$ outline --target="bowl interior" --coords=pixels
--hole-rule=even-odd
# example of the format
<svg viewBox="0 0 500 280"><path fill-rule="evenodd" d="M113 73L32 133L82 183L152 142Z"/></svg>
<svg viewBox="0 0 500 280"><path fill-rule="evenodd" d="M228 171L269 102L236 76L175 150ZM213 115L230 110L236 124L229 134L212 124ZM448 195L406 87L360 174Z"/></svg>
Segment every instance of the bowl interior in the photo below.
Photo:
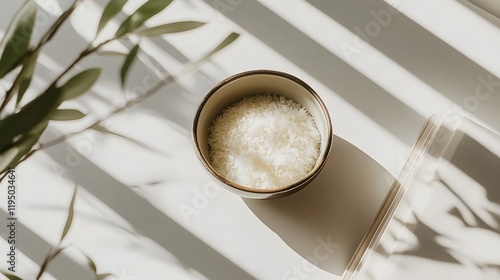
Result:
<svg viewBox="0 0 500 280"><path fill-rule="evenodd" d="M194 129L196 133L196 145L206 166L211 174L218 173L211 166L210 162L208 140L209 132L209 128L215 118L221 114L222 110L247 96L259 94L272 94L281 95L293 100L305 107L313 117L321 137L320 155L311 171L306 178L312 175L325 160L330 148L331 143L332 131L329 115L325 106L318 96L307 84L295 77L281 72L257 72L253 73L248 72L233 76L223 81L215 87L204 99L199 109L194 125ZM291 186L286 186L269 190L270 191L277 191L285 189ZM234 183L233 187L242 188Z"/></svg>

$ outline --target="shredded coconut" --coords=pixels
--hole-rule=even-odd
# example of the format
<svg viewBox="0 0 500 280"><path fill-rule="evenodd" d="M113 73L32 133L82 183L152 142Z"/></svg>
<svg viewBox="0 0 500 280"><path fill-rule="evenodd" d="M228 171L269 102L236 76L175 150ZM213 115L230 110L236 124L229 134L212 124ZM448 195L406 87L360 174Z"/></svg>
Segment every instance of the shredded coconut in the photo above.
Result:
<svg viewBox="0 0 500 280"><path fill-rule="evenodd" d="M208 143L210 148L210 160L215 170L227 179L243 186L259 189L268 189L285 186L293 183L306 176L313 167L319 155L319 149L321 138L313 118L306 109L294 101L281 96L263 94L247 97L227 108L214 120L210 127Z"/></svg>

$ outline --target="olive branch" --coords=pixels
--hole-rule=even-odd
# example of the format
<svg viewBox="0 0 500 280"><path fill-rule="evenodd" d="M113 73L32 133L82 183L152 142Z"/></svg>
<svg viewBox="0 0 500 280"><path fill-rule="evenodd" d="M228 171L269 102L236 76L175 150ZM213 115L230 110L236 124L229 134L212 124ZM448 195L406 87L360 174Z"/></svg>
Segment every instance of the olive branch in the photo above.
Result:
<svg viewBox="0 0 500 280"><path fill-rule="evenodd" d="M3 100L0 105L0 143L0 181L4 178L8 169L15 167L37 152L62 142L68 138L87 130L100 128L100 123L112 116L143 101L165 86L193 70L212 56L229 45L239 37L238 33L231 33L221 42L199 59L187 64L180 73L163 77L152 89L129 100L123 105L113 110L105 117L96 121L84 129L65 135L46 143L39 143L40 137L52 121L70 121L83 118L87 115L76 109L63 109L59 106L67 101L78 97L89 91L99 78L102 68L89 68L69 78L65 77L77 64L87 57L98 52L105 46L114 41L128 41L130 34L140 37L152 37L192 30L204 26L206 22L192 21L182 21L167 23L150 27L146 25L148 20L167 8L174 0L151 0L147 1L126 18L112 37L99 42L97 38L106 25L118 15L128 0L110 0L103 10L94 39L40 94L23 106L23 97L29 87L36 68L38 57L44 46L54 38L60 28L83 0L76 0L52 25L35 46L29 47L37 11L36 3L31 0L26 0L18 12L18 17L12 21L1 43L5 46L0 57L0 79L6 80L9 76L14 78L10 86L5 92ZM120 80L123 89L126 83L127 75L140 50L140 41L126 53L120 72ZM6 113L9 107L15 108Z"/></svg>
<svg viewBox="0 0 500 280"><path fill-rule="evenodd" d="M97 41L98 36L110 21L116 18L128 0L110 0L102 12L95 37L61 73L44 89L31 100L25 103L24 96L29 88L36 69L38 58L45 45L55 37L61 27L84 0L75 0L69 8L61 14L42 36L36 44L29 44L34 30L37 8L35 0L26 0L21 6L7 28L5 35L1 38L0 45L3 49L0 56L0 80L10 84L4 91L0 106L0 181L7 175L8 170L15 167L39 151L58 144L73 136L90 129L116 134L100 125L110 117L140 103L180 77L198 68L201 64L236 40L240 35L233 32L199 59L189 63L176 76L164 71L165 76L159 77L159 82L147 91L134 97L83 129L67 134L45 143L38 141L52 121L72 121L87 117L84 113L76 109L63 109L59 107L66 101L78 98L90 90L97 81L102 70L98 67L87 69L67 78L69 72L81 61L94 54L106 54L102 48L112 42L118 41L122 42L129 41L129 36L134 35L140 38L153 37L192 30L204 26L206 22L192 21L181 21L152 26L147 26L147 21L167 8L174 0L149 0L125 18L113 36L102 41ZM77 192L76 186L69 207L66 223L59 242L49 253L41 265L36 279L41 279L51 261L67 248L62 244L73 222L75 200ZM119 74L122 88L125 87L128 74L141 49L140 41L124 54L124 60ZM96 279L104 279L113 274L99 273L93 259L85 254L89 267L94 273ZM0 272L10 280L23 279L9 272Z"/></svg>

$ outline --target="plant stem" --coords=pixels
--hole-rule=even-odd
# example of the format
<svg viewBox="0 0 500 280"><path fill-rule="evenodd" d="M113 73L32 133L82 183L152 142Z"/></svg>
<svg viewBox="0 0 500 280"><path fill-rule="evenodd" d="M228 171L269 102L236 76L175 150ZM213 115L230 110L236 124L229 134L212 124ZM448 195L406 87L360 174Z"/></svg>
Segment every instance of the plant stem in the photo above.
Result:
<svg viewBox="0 0 500 280"><path fill-rule="evenodd" d="M45 35L42 38L37 46L35 47L34 52L37 52L44 45L52 39L62 25L72 13L76 8L83 0L75 0L71 7L63 13L49 29ZM90 44L79 56L72 64L65 69L51 85L55 85L60 78L65 74L79 61L88 54L85 53L92 48Z"/></svg>
<svg viewBox="0 0 500 280"><path fill-rule="evenodd" d="M92 41L86 49L82 51L76 59L61 73L58 76L49 86L46 90L52 87L55 87L59 80L66 74L80 61L87 56L93 53L98 50L103 46L115 40L120 39L128 35L128 33L121 37L114 37L106 40L93 47ZM40 150L50 144L49 147L57 144L65 140L70 137L80 133L90 128L90 127L84 129L84 130L68 134L52 141L44 145L40 144L39 148L32 150L23 157L14 167L20 163L28 158L37 151ZM16 83L15 81L13 85L9 90L6 95L4 101L0 107L0 113L12 96L8 97L9 95L13 93L14 86ZM117 108L121 110L116 110L110 114L110 116L126 108ZM7 174L6 171L0 178L0 182L4 179ZM16 81L20 79L21 73L16 77ZM96 125L104 120L104 119L92 124ZM74 3L80 2L82 0L78 0ZM155 92L148 94L148 96L154 93ZM158 84L160 84L165 81L163 81ZM153 89L157 87L155 86Z"/></svg>
<svg viewBox="0 0 500 280"><path fill-rule="evenodd" d="M175 81L175 77L170 75L163 79L153 87L145 93L135 98L130 100L123 105L113 110L107 115L101 119L97 120L88 126L78 131L67 134L45 143L41 143L38 147L32 150L28 153L20 160L16 163L15 167L32 156L34 154L39 151L49 148L63 142L71 137L82 133L97 126L102 122L108 119L116 114L121 112L138 104L145 100L157 92L158 90L172 82ZM6 173L0 178L0 183L7 174Z"/></svg>
<svg viewBox="0 0 500 280"><path fill-rule="evenodd" d="M3 101L0 106L0 112L5 108L14 95L24 72L25 67L24 63L30 59L34 55L47 43L52 39L62 25L69 17L75 9L83 0L76 0L54 23L43 36L37 45L34 49L27 52L23 59L22 66L21 70L16 77L12 85L6 93L5 97Z"/></svg>
<svg viewBox="0 0 500 280"><path fill-rule="evenodd" d="M200 61L187 65L186 68L176 75L168 75L165 77L159 77L160 81L145 93L137 97L126 102L124 105L113 110L105 117L96 121L90 125L80 130L59 137L46 143L42 143L36 148L27 153L22 159L18 161L14 167L18 166L22 162L26 160L37 152L61 143L71 137L79 134L94 127L118 113L124 110L134 106L140 103L154 94L160 89L179 78L187 74L195 68L193 67L197 65L201 62L207 60L204 56ZM75 61L73 61L67 69L61 73L57 79L60 79L72 67L83 58L91 53L98 50L99 48L112 41L120 38L111 38L92 48L92 44L84 51L79 55ZM4 179L7 174L6 171L0 179L0 183Z"/></svg>
<svg viewBox="0 0 500 280"><path fill-rule="evenodd" d="M49 256L51 255L47 256L44 260L44 261L41 266L38 274L36 278L36 280L39 280L43 274L47 266L50 261L49 260Z"/></svg>
<svg viewBox="0 0 500 280"><path fill-rule="evenodd" d="M201 63L207 60L211 56L222 49L236 39L234 38L228 43L221 47L227 39L227 38L213 50L194 63L190 63L181 71L176 75L171 75L167 73L167 76L163 77L158 77L160 81L155 86L151 88L143 94L138 96L135 98L128 101L124 105L113 110L104 118L100 119L83 129L57 138L44 144L43 143L39 144L38 148L33 149L25 155L13 166L11 168L17 167L19 164L27 159L37 152L44 149L51 147L60 143L73 136L81 133L96 126L114 115L143 101L155 93L164 86L187 74L192 71ZM94 52L111 41L123 38L123 36L127 36L129 34L125 34L121 37L116 37L106 40L94 47L92 43L65 69L51 85L51 86L55 86L58 80L62 78L73 66L86 56ZM8 172L1 173L0 183L4 179ZM231 33L228 38L235 34L239 37L239 34Z"/></svg>
<svg viewBox="0 0 500 280"><path fill-rule="evenodd" d="M115 40L120 38L115 37L104 41L100 43L96 46L94 47L92 41L88 46L88 47L80 53L76 59L61 73L58 76L51 84L48 88L55 87L56 85L62 77L66 74L79 62L84 58L93 53L108 43Z"/></svg>
<svg viewBox="0 0 500 280"><path fill-rule="evenodd" d="M61 73L58 76L49 86L46 90L50 88L55 87L62 77L66 74L79 62L84 58L96 51L106 44L119 38L114 37L99 43L95 48L91 42L86 49L82 51L76 59ZM10 89L7 92L5 98L3 102L0 106L0 112L3 110L13 96L19 82L22 76L23 71L24 69L24 65ZM34 51L38 51L36 48Z"/></svg>
<svg viewBox="0 0 500 280"><path fill-rule="evenodd" d="M40 144L38 148L34 149L23 158L20 162L24 160L32 154L37 151L45 149L51 147L60 143L66 140L71 137L79 134L98 125L102 122L119 113L140 103L155 93L164 86L174 81L173 76L168 76L162 80L158 83L152 88L145 93L135 98L130 100L123 105L113 110L106 116L101 119L97 120L88 126L78 131L67 134L55 139L45 143Z"/></svg>
<svg viewBox="0 0 500 280"><path fill-rule="evenodd" d="M64 22L66 21L76 8L83 0L75 0L73 4L58 18L41 39L35 50L38 50L49 41L50 41L57 32Z"/></svg>
<svg viewBox="0 0 500 280"><path fill-rule="evenodd" d="M39 280L44 273L47 268L49 263L63 250L64 250L64 247L59 247L60 245L59 243L46 257L43 262L37 275L36 280Z"/></svg>

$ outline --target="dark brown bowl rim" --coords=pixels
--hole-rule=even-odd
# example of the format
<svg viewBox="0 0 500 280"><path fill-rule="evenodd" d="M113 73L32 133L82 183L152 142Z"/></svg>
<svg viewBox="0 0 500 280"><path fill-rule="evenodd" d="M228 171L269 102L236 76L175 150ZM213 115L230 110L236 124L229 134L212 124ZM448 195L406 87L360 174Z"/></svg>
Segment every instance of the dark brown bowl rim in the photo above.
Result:
<svg viewBox="0 0 500 280"><path fill-rule="evenodd" d="M269 194L286 192L301 186L304 183L315 177L325 164L331 149L333 140L332 125L330 115L326 106L319 96L307 83L293 75L284 72L273 70L262 70L253 70L237 73L223 80L214 86L203 99L198 107L193 121L192 132L192 138L196 153L205 168L211 175L224 184L239 190L259 194ZM294 81L309 91L316 100L320 106L326 119L328 131L327 132L327 144L324 153L320 155L320 163L315 165L315 166L308 174L298 181L286 186L269 189L259 189L243 186L226 179L215 170L201 152L198 142L197 128L202 109L213 94L219 90L220 88L233 81L250 75L272 75L282 77Z"/></svg>

